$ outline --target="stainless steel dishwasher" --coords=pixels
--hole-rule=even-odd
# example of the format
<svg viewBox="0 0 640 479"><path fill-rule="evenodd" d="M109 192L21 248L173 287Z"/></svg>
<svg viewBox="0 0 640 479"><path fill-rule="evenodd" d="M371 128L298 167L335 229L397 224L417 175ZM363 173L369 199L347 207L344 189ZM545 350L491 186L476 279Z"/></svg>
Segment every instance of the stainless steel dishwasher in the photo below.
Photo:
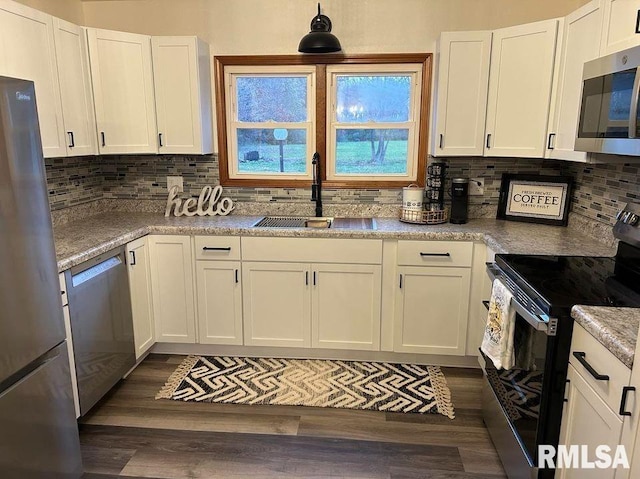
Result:
<svg viewBox="0 0 640 479"><path fill-rule="evenodd" d="M81 415L85 415L135 364L135 347L133 333L132 312L125 249L121 247L110 251L70 269L65 273L68 295L71 326Z"/></svg>

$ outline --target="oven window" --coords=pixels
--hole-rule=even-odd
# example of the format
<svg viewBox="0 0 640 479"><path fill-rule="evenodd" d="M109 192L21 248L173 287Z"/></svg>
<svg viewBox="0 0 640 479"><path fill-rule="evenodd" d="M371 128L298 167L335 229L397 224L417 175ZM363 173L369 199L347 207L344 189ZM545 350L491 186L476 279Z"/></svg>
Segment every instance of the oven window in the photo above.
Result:
<svg viewBox="0 0 640 479"><path fill-rule="evenodd" d="M548 337L544 332L534 330L521 316L517 315L516 320L514 338L514 349L516 357L516 366L508 370L498 370L485 355L487 378L507 417L517 433L521 442L532 460L536 457L536 436L538 428Z"/></svg>
<svg viewBox="0 0 640 479"><path fill-rule="evenodd" d="M629 138L629 122L634 83L637 69L631 69L587 80L584 81L582 103L578 136L584 138Z"/></svg>

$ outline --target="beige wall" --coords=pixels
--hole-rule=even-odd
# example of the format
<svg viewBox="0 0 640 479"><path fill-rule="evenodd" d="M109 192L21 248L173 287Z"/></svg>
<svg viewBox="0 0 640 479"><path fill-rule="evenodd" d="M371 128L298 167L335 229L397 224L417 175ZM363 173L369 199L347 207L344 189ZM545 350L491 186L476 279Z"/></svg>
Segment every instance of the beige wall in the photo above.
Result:
<svg viewBox="0 0 640 479"><path fill-rule="evenodd" d="M83 24L83 17L82 4L81 0L14 0L18 2L47 13L74 23L81 25Z"/></svg>
<svg viewBox="0 0 640 479"><path fill-rule="evenodd" d="M197 35L212 45L212 54L295 54L301 37L308 32L310 22L316 11L317 0L83 0L84 23L88 26L156 35ZM588 0L322 0L322 11L332 19L334 32L341 42L345 53L408 52L433 51L439 32L450 30L488 29L562 16L584 4Z"/></svg>

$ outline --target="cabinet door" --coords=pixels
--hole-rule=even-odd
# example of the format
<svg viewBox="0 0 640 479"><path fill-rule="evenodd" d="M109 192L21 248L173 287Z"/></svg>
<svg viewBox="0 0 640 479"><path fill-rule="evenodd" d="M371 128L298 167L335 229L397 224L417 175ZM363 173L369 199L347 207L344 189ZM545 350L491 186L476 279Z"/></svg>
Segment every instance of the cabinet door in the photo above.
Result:
<svg viewBox="0 0 640 479"><path fill-rule="evenodd" d="M157 153L157 134L151 52L151 41L149 36L89 28L87 32L89 45L92 81L94 92L99 151L104 154L149 153Z"/></svg>
<svg viewBox="0 0 640 479"><path fill-rule="evenodd" d="M552 112L550 116L549 135L545 157L584 162L588 161L588 154L574 150L581 99L583 63L598 57L600 45L600 34L602 26L602 10L600 6L600 0L594 0L567 16L564 23L564 37L561 50L561 57L554 85Z"/></svg>
<svg viewBox="0 0 640 479"><path fill-rule="evenodd" d="M394 351L454 355L465 355L465 350L470 288L470 268L402 267L398 267L399 274L396 299L394 338Z"/></svg>
<svg viewBox="0 0 640 479"><path fill-rule="evenodd" d="M150 253L150 263L153 297L153 313L155 325L156 342L195 343L195 322L191 240L189 236L169 235L165 236L155 235L149 237Z"/></svg>
<svg viewBox="0 0 640 479"><path fill-rule="evenodd" d="M487 112L485 156L544 157L551 92L558 19L544 21L496 30L493 34L488 101Z"/></svg>
<svg viewBox="0 0 640 479"><path fill-rule="evenodd" d="M54 17L54 27L61 97L65 131L67 142L67 156L96 155L97 151L95 116L93 101L86 34L83 28L60 19Z"/></svg>
<svg viewBox="0 0 640 479"><path fill-rule="evenodd" d="M433 145L433 156L482 156L484 151L484 139L492 33L483 31L477 32L445 32L440 35L440 54L435 111L436 112Z"/></svg>
<svg viewBox="0 0 640 479"><path fill-rule="evenodd" d="M131 297L136 355L137 360L155 343L155 337L151 283L151 277L149 257L149 249L146 236L130 243L126 247L128 262L128 269Z"/></svg>
<svg viewBox="0 0 640 479"><path fill-rule="evenodd" d="M375 265L328 264L324 265L313 265L312 276L312 347L319 348L373 350L380 350L381 286L381 266Z"/></svg>
<svg viewBox="0 0 640 479"><path fill-rule="evenodd" d="M600 52L602 56L639 45L640 43L640 35L637 30L638 30L640 18L640 0L603 0L604 17L602 29L602 36Z"/></svg>
<svg viewBox="0 0 640 479"><path fill-rule="evenodd" d="M20 78L33 81L35 86L40 131L44 157L58 157L67 156L66 147L55 48L53 22L53 17L41 12L7 0L0 0L0 41L4 57L0 67L0 75Z"/></svg>
<svg viewBox="0 0 640 479"><path fill-rule="evenodd" d="M159 37L153 36L152 41L153 67L159 139L159 152L163 154L206 154L212 152L212 113L209 45L195 37Z"/></svg>
<svg viewBox="0 0 640 479"><path fill-rule="evenodd" d="M310 265L302 263L243 262L242 267L243 289L244 345L300 347L310 347L311 343L310 325L311 321L311 304Z"/></svg>
<svg viewBox="0 0 640 479"><path fill-rule="evenodd" d="M610 445L613 453L620 440L622 425L622 419L614 412L608 406L587 383L571 364L568 368L566 397L567 401L564 406L559 444L570 445L587 445L590 454L594 454L597 445ZM556 475L561 479L613 479L616 469L598 469L564 468L557 470Z"/></svg>
<svg viewBox="0 0 640 479"><path fill-rule="evenodd" d="M242 345L242 295L240 279L240 272L241 264L237 261L196 261L196 273L198 316L199 344L227 344Z"/></svg>

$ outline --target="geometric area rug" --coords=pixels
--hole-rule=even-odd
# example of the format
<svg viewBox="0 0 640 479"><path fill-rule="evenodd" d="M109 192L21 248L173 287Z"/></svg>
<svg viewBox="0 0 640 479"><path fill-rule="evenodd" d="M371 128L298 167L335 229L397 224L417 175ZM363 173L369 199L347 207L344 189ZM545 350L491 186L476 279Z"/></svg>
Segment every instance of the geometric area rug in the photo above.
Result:
<svg viewBox="0 0 640 479"><path fill-rule="evenodd" d="M188 356L172 374L155 399L219 403L288 405L359 409L411 413L439 413L453 420L454 412L450 391L440 367L407 364L333 360L260 358L219 356Z"/></svg>

